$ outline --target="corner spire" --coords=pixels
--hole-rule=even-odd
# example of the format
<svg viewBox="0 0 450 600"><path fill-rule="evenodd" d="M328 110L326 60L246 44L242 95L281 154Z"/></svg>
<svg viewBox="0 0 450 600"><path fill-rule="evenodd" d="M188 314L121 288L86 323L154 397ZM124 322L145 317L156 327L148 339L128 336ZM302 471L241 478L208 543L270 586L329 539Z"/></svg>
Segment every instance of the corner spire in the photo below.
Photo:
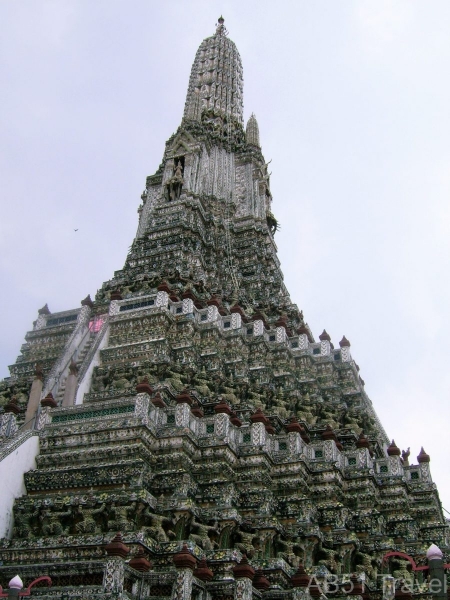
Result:
<svg viewBox="0 0 450 600"><path fill-rule="evenodd" d="M248 144L260 148L259 131L259 127L255 116L253 112L247 123L246 130L246 140Z"/></svg>

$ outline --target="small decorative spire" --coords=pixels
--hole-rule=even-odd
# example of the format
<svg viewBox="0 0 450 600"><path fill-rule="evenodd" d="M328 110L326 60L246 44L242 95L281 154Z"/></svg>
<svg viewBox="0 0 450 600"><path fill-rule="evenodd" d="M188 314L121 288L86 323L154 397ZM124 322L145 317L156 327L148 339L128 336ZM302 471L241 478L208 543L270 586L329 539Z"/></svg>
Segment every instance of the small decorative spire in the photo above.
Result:
<svg viewBox="0 0 450 600"><path fill-rule="evenodd" d="M319 335L319 339L322 341L331 341L331 337L330 336L324 328L323 333Z"/></svg>
<svg viewBox="0 0 450 600"><path fill-rule="evenodd" d="M348 339L344 335L339 343L340 347L350 347L351 345Z"/></svg>
<svg viewBox="0 0 450 600"><path fill-rule="evenodd" d="M284 426L286 430L288 432L297 432L301 434L302 432L302 428L296 416L294 414L290 419L288 424Z"/></svg>
<svg viewBox="0 0 450 600"><path fill-rule="evenodd" d="M193 415L199 418L201 418L204 416L204 412L202 407L200 406L196 400L195 399L191 408L191 411Z"/></svg>
<svg viewBox="0 0 450 600"><path fill-rule="evenodd" d="M152 565L150 561L146 558L144 550L140 545L137 552L129 562L129 566L136 570L140 572L146 572L150 570Z"/></svg>
<svg viewBox="0 0 450 600"><path fill-rule="evenodd" d="M193 573L195 577L203 581L207 582L212 579L214 575L211 569L209 568L205 557L203 557L200 561L197 567Z"/></svg>
<svg viewBox="0 0 450 600"><path fill-rule="evenodd" d="M183 543L182 550L173 556L173 562L177 569L189 569L193 571L195 569L197 562L194 556L189 551L186 543Z"/></svg>
<svg viewBox="0 0 450 600"><path fill-rule="evenodd" d="M244 554L239 564L234 567L233 570L234 577L237 579L246 578L253 580L255 574L255 570L250 565L246 555Z"/></svg>
<svg viewBox="0 0 450 600"><path fill-rule="evenodd" d="M400 448L398 448L394 440L393 439L390 445L387 449L387 452L388 456L400 456L401 453Z"/></svg>
<svg viewBox="0 0 450 600"><path fill-rule="evenodd" d="M356 443L356 447L359 448L365 448L369 449L370 447L369 441L368 439L363 432L361 432L359 438Z"/></svg>
<svg viewBox="0 0 450 600"><path fill-rule="evenodd" d="M57 406L57 402L54 398L52 393L50 391L45 398L41 400L41 406L51 408L56 408Z"/></svg>
<svg viewBox="0 0 450 600"><path fill-rule="evenodd" d="M136 386L136 392L139 393L146 393L151 396L153 394L153 390L150 385L149 382L148 378L145 376Z"/></svg>
<svg viewBox="0 0 450 600"><path fill-rule="evenodd" d="M188 390L185 389L179 394L175 397L175 400L177 404L181 404L185 403L189 405L190 406L192 406L193 402L193 398L189 394Z"/></svg>
<svg viewBox="0 0 450 600"><path fill-rule="evenodd" d="M109 556L115 556L123 558L126 558L130 551L130 550L123 542L123 538L121 532L118 532L108 545L107 543L104 547L106 551Z"/></svg>
<svg viewBox="0 0 450 600"><path fill-rule="evenodd" d="M247 144L260 148L259 127L255 115L252 113L247 123L246 130L246 138Z"/></svg>
<svg viewBox="0 0 450 600"><path fill-rule="evenodd" d="M161 396L160 392L156 392L155 396L151 400L152 404L157 407L162 408L167 408L167 406L162 397Z"/></svg>
<svg viewBox="0 0 450 600"><path fill-rule="evenodd" d="M309 587L310 582L310 578L307 574L302 564L299 564L298 568L295 574L291 578L291 582L294 587L301 587L305 588Z"/></svg>
<svg viewBox="0 0 450 600"><path fill-rule="evenodd" d="M426 463L430 462L430 455L428 455L425 451L423 447L421 447L421 450L418 456L417 457L419 464L422 463Z"/></svg>
<svg viewBox="0 0 450 600"><path fill-rule="evenodd" d="M232 411L229 405L220 396L219 401L219 403L214 406L214 410L216 414L225 413L223 414L231 415Z"/></svg>

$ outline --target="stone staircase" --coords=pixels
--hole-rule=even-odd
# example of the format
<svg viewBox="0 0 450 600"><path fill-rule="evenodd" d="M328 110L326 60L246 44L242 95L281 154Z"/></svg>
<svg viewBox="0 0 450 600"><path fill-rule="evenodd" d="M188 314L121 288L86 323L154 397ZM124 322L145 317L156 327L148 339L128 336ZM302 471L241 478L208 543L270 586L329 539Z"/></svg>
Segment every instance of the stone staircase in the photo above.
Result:
<svg viewBox="0 0 450 600"><path fill-rule="evenodd" d="M76 362L79 368L80 369L96 338L97 334L93 332L91 332L88 340L81 351L77 357ZM61 379L61 383L55 398L55 399L60 407L63 401L68 373L66 373Z"/></svg>

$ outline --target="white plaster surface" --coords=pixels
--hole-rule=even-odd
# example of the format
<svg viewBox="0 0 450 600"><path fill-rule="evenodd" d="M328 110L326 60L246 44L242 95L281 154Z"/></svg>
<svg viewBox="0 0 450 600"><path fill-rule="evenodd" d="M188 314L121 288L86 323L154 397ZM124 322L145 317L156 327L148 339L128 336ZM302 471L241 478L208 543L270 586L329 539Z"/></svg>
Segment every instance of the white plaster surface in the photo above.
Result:
<svg viewBox="0 0 450 600"><path fill-rule="evenodd" d="M74 403L76 405L83 404L84 394L89 392L90 388L93 371L95 367L100 364L100 351L107 346L108 341L109 337L109 332L110 328L108 324L107 329L106 330L94 356L82 380L79 380L78 390L77 390ZM100 333L97 335L101 335Z"/></svg>
<svg viewBox="0 0 450 600"><path fill-rule="evenodd" d="M0 538L6 537L10 538L12 534L13 524L13 508L14 500L26 493L24 481L24 473L32 469L36 469L36 457L39 452L39 437L37 433L25 439L23 443L8 454L0 463Z"/></svg>

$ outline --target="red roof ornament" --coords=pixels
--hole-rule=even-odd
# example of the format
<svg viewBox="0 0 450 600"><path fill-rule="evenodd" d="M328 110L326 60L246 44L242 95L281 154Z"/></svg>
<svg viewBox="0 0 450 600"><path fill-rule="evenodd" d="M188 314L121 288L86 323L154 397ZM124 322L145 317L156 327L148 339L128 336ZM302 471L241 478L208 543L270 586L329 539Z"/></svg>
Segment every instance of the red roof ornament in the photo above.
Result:
<svg viewBox="0 0 450 600"><path fill-rule="evenodd" d="M261 408L259 407L250 417L251 422L254 423L260 422L264 424L265 425L270 425L270 421L269 420L264 414Z"/></svg>
<svg viewBox="0 0 450 600"><path fill-rule="evenodd" d="M155 396L151 400L152 404L157 407L162 408L167 408L167 406L162 397L161 396L160 392L156 392Z"/></svg>
<svg viewBox="0 0 450 600"><path fill-rule="evenodd" d="M197 578L203 581L207 582L212 579L214 575L211 569L209 568L205 557L203 557L200 561L196 569L194 570L193 575Z"/></svg>
<svg viewBox="0 0 450 600"><path fill-rule="evenodd" d="M197 561L193 555L189 551L186 543L184 543L181 551L173 556L173 562L177 569L191 569L192 571L196 568Z"/></svg>
<svg viewBox="0 0 450 600"><path fill-rule="evenodd" d="M285 328L286 331L287 329L287 315L284 314L283 313L275 323L276 328L277 327L281 327Z"/></svg>
<svg viewBox="0 0 450 600"><path fill-rule="evenodd" d="M219 403L214 406L215 413L218 414L225 413L223 414L231 415L232 413L231 407L221 398L220 397Z"/></svg>
<svg viewBox="0 0 450 600"><path fill-rule="evenodd" d="M45 407L54 408L58 405L51 392L49 392L45 398L41 400L41 406Z"/></svg>
<svg viewBox="0 0 450 600"><path fill-rule="evenodd" d="M323 440L334 440L338 449L341 450L344 448L338 439L334 431L330 425L328 424L326 428L322 433L321 436Z"/></svg>
<svg viewBox="0 0 450 600"><path fill-rule="evenodd" d="M255 571L250 565L246 555L244 554L241 559L240 563L233 568L233 572L235 579L247 578L253 580L255 575Z"/></svg>
<svg viewBox="0 0 450 600"><path fill-rule="evenodd" d="M167 282L168 281L164 281L157 287L157 291L164 291L168 293L169 295L173 292L172 291Z"/></svg>
<svg viewBox="0 0 450 600"><path fill-rule="evenodd" d="M400 456L401 454L400 448L397 447L394 440L393 439L390 445L387 449L387 452L388 456Z"/></svg>
<svg viewBox="0 0 450 600"><path fill-rule="evenodd" d="M291 578L291 582L294 587L300 587L305 588L309 586L311 579L307 574L302 564L299 564L298 568L295 574Z"/></svg>
<svg viewBox="0 0 450 600"><path fill-rule="evenodd" d="M121 532L118 532L115 536L111 541L111 542L105 545L105 550L109 556L113 556L120 557L124 559L126 558L130 551L130 550L123 542L123 538Z"/></svg>
<svg viewBox="0 0 450 600"><path fill-rule="evenodd" d="M365 448L369 449L370 448L370 444L368 439L367 436L366 437L362 431L356 443L356 447L359 448Z"/></svg>
<svg viewBox="0 0 450 600"><path fill-rule="evenodd" d="M426 463L430 462L430 455L428 455L425 451L423 447L421 447L421 450L418 456L417 457L419 464L422 463Z"/></svg>
<svg viewBox="0 0 450 600"><path fill-rule="evenodd" d="M7 413L12 413L16 415L20 413L22 411L21 410L18 404L18 400L16 396L13 396L4 406L4 412Z"/></svg>
<svg viewBox="0 0 450 600"><path fill-rule="evenodd" d="M175 400L177 404L187 403L190 407L193 403L193 398L189 395L188 391L186 389L176 396Z"/></svg>
<svg viewBox="0 0 450 600"><path fill-rule="evenodd" d="M201 418L204 416L204 412L202 407L198 404L198 402L194 400L193 404L191 408L191 411L193 415L199 418Z"/></svg>
<svg viewBox="0 0 450 600"><path fill-rule="evenodd" d="M356 574L352 574L350 578L350 582L346 583L348 587L343 586L343 591L347 594L351 596L362 596L364 590L364 586L363 584Z"/></svg>
<svg viewBox="0 0 450 600"><path fill-rule="evenodd" d="M259 590L264 590L262 591L269 589L271 585L270 582L265 576L262 570L258 569L255 574L253 580L253 587Z"/></svg>
<svg viewBox="0 0 450 600"><path fill-rule="evenodd" d="M153 390L150 385L147 377L144 377L136 386L136 392L139 393L146 393L151 396L153 394Z"/></svg>
<svg viewBox="0 0 450 600"><path fill-rule="evenodd" d="M293 414L290 419L288 424L284 426L286 430L288 432L297 432L301 434L302 432L302 427L298 421L298 420Z"/></svg>
<svg viewBox="0 0 450 600"><path fill-rule="evenodd" d="M221 302L221 298L215 294L213 294L207 302L207 305L210 306L215 306L218 308L220 308L222 306Z"/></svg>
<svg viewBox="0 0 450 600"><path fill-rule="evenodd" d="M129 566L136 570L140 572L146 572L150 570L152 566L151 562L146 558L144 550L140 545L137 552L129 562Z"/></svg>
<svg viewBox="0 0 450 600"><path fill-rule="evenodd" d="M118 289L113 291L112 291L110 295L110 299L111 301L118 300L122 300L122 295L120 290Z"/></svg>
<svg viewBox="0 0 450 600"><path fill-rule="evenodd" d="M344 335L339 343L340 347L350 347L351 345L349 341Z"/></svg>
<svg viewBox="0 0 450 600"><path fill-rule="evenodd" d="M329 335L326 331L325 328L322 333L322 334L319 335L319 339L322 341L331 341L331 337Z"/></svg>
<svg viewBox="0 0 450 600"><path fill-rule="evenodd" d="M233 410L230 417L230 421L233 425L237 427L241 427L242 426L242 422L241 420Z"/></svg>

